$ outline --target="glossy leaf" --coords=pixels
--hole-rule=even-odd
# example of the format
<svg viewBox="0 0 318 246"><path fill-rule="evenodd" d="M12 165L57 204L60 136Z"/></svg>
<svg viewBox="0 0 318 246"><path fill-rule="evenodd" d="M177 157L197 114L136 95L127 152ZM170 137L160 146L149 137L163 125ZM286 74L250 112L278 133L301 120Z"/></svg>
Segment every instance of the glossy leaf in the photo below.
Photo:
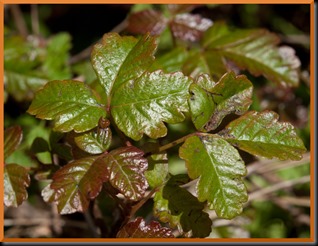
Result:
<svg viewBox="0 0 318 246"><path fill-rule="evenodd" d="M225 116L231 113L234 113L240 115L246 112L251 104L252 92L253 87L251 82L243 75L237 76L232 72L224 75L217 84L213 82L208 75L201 75L196 82L197 83L191 85L190 90L191 97L189 102L192 120L196 128L201 131L210 131L216 129L220 124Z"/></svg>
<svg viewBox="0 0 318 246"><path fill-rule="evenodd" d="M206 18L201 17L200 15L196 15L187 13L182 13L184 14L179 14L175 16L173 20L171 21L170 26L173 36L177 38L185 41L189 41L193 42L197 41L201 39L203 34L208 28L212 26L212 21Z"/></svg>
<svg viewBox="0 0 318 246"><path fill-rule="evenodd" d="M91 131L79 134L74 138L75 142L79 148L91 154L100 154L107 150L109 147L111 143L112 135L110 128L101 129L97 128L99 129L91 130Z"/></svg>
<svg viewBox="0 0 318 246"><path fill-rule="evenodd" d="M127 21L128 23L126 30L131 33L136 34L145 34L148 32L152 35L160 35L161 33L166 27L168 21L161 12L151 9L148 9L130 14Z"/></svg>
<svg viewBox="0 0 318 246"><path fill-rule="evenodd" d="M153 154L147 158L148 160L148 168L145 172L145 176L151 188L155 188L158 187L164 183L167 177L169 172L169 168L168 163L167 154Z"/></svg>
<svg viewBox="0 0 318 246"><path fill-rule="evenodd" d="M202 43L206 50L206 52L217 52L224 58L234 61L240 68L249 70L254 76L263 75L268 79L274 82L287 86L297 86L299 82L299 75L298 70L300 66L300 61L295 55L295 51L291 48L286 46L282 47L278 47L279 39L277 36L264 29L257 29L237 30L231 31L226 27L224 23L215 23L206 33Z"/></svg>
<svg viewBox="0 0 318 246"><path fill-rule="evenodd" d="M7 164L4 168L4 202L5 206L10 207L17 207L22 204L22 202L26 200L28 198L28 194L26 189L30 184L30 178L27 170L23 167L19 165L15 164Z"/></svg>
<svg viewBox="0 0 318 246"><path fill-rule="evenodd" d="M53 175L53 180L49 188L46 189L42 195L48 200L52 200L51 196L54 195L54 201L57 205L60 214L68 214L76 212L85 211L88 207L90 200L95 198L99 194L107 172L102 162L95 156L89 157L73 161L64 166Z"/></svg>
<svg viewBox="0 0 318 246"><path fill-rule="evenodd" d="M183 121L185 117L182 112L188 111L187 98L188 100L188 89L191 82L190 78L185 76L179 72L171 74L165 74L160 71L156 71L152 73L144 73L139 79L128 81L115 91L111 104L111 112L115 122L119 129L125 133L129 137L137 141L141 139L144 133L152 138L158 138L166 135L167 129L163 122L172 123L177 123Z"/></svg>
<svg viewBox="0 0 318 246"><path fill-rule="evenodd" d="M170 210L172 215L181 215L180 220L181 225L184 232L192 231L192 237L207 237L211 232L212 221L210 219L208 214L202 211L206 205L204 203L197 201L199 200L188 191L178 186L186 183L190 181L187 176L183 175L179 175L171 178L167 183L163 189L163 198L168 199L168 206Z"/></svg>
<svg viewBox="0 0 318 246"><path fill-rule="evenodd" d="M220 135L230 143L239 148L254 155L261 156L268 158L277 158L283 160L291 159L292 160L299 160L302 158L302 154L305 153L306 149L300 137L298 137L294 128L290 123L278 121L279 116L275 112L269 111L259 112L251 111L230 123Z"/></svg>
<svg viewBox="0 0 318 246"><path fill-rule="evenodd" d="M193 136L188 138L179 150L180 157L186 161L189 177L193 179L199 178L197 186L197 194L199 202L208 201L211 208L215 210L218 216L227 219L231 219L240 214L243 209L243 203L247 201L247 192L242 177L246 175L246 169L244 163L236 149L224 140L214 135L204 134L200 136Z"/></svg>
<svg viewBox="0 0 318 246"><path fill-rule="evenodd" d="M157 47L155 38L148 34L139 39L129 36L122 37L115 33L108 33L103 36L102 42L95 45L92 52L91 57L93 67L101 84L105 91L108 99L112 92L121 85L130 80L138 78L142 74L143 74L152 63L154 59L153 55Z"/></svg>
<svg viewBox="0 0 318 246"><path fill-rule="evenodd" d="M3 149L4 157L4 161L9 156L17 149L20 144L22 140L23 136L22 128L19 126L13 126L6 129L5 128L4 135L4 151Z"/></svg>
<svg viewBox="0 0 318 246"><path fill-rule="evenodd" d="M152 221L147 225L143 218L139 217L137 217L134 221L130 222L123 226L117 234L116 238L174 238L174 236L171 229L170 228L162 227L159 222L153 221Z"/></svg>
<svg viewBox="0 0 318 246"><path fill-rule="evenodd" d="M134 201L140 200L143 196L145 192L148 187L148 183L145 177L144 173L147 169L148 165L147 160L143 157L144 153L139 149L133 146L128 146L126 147L121 147L113 150L100 159L102 163L103 162L106 169L107 177L106 175L105 180L109 180L110 184L117 189L127 198Z"/></svg>
<svg viewBox="0 0 318 246"><path fill-rule="evenodd" d="M55 120L54 130L58 131L67 132L73 130L76 132L83 132L91 129L97 126L99 118L106 115L106 113L102 106L97 103L97 100L90 89L82 82L70 80L63 80L61 81L49 81L44 87L38 91L27 112L39 118L49 120Z"/></svg>

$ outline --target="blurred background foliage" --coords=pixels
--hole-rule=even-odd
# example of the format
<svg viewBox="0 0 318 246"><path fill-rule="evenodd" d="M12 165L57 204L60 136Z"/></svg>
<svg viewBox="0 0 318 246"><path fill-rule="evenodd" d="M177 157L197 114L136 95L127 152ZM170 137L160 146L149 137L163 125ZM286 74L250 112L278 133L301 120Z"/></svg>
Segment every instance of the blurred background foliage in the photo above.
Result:
<svg viewBox="0 0 318 246"><path fill-rule="evenodd" d="M5 161L9 163L17 163L31 170L38 165L39 160L43 163L50 162L50 155L42 154L33 155L30 149L35 138L40 137L48 140L50 136L50 122L40 121L25 113L34 95L34 91L49 80L75 78L84 80L97 90L94 83L95 75L90 65L89 58L91 45L98 41L105 32L116 31L126 34L122 26L126 18L130 13L150 8L164 11L166 6L146 4L64 5L10 5L6 4L5 8L4 29L4 53L5 67L4 90L4 128L14 125L20 125L23 130L23 140L18 150ZM246 181L246 185L249 191L250 199L242 215L230 221L218 219L212 213L213 225L211 237L226 237L297 238L310 236L310 154L306 154L302 160L297 162L279 162L272 160L258 159L246 153L242 153L249 171ZM255 77L244 71L254 85L254 100L251 108L259 111L269 109L279 113L281 121L291 122L297 129L309 152L310 150L310 5L292 4L247 4L243 5L225 4L216 4L202 5L198 4L190 13L198 14L213 21L223 20L230 26L244 28L265 28L278 34L281 39L281 44L290 46L294 49L301 62L301 80L298 88L284 88L272 83L263 77ZM5 237L48 237L56 235L63 237L92 237L86 225L88 217L78 213L71 215L59 216L51 205L45 204L40 195L41 189L45 186L45 182L32 182L28 189L29 199L19 208L5 208ZM190 120L185 123L167 126L171 134L160 140L161 144L168 143L195 130ZM171 174L186 173L184 162L177 156L178 145L169 154L169 166ZM111 220L113 205L109 200L100 198L105 218ZM146 219L151 213L151 201L149 201L140 212ZM159 45L158 56L168 41L163 32ZM56 222L53 226L47 222L52 218ZM227 124L225 120L221 127Z"/></svg>

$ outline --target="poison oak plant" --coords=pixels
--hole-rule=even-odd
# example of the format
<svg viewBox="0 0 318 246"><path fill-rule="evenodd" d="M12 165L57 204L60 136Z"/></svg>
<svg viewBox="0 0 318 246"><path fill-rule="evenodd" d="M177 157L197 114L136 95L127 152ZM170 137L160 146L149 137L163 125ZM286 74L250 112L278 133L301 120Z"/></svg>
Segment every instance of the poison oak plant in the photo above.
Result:
<svg viewBox="0 0 318 246"><path fill-rule="evenodd" d="M244 177L247 173L245 164L238 150L242 150L253 155L268 158L299 160L306 149L291 123L279 121L279 115L272 111L249 111L253 94L253 85L245 75L238 75L238 71L246 69L255 76L262 75L280 85L294 87L298 85L298 69L300 64L291 47L278 47L279 40L276 35L264 29L240 30L230 30L225 23L213 23L199 16L174 12L170 19L152 10L131 14L128 31L133 32L135 36L106 33L100 42L95 45L91 54L91 63L98 79L90 84L72 79L60 80L50 80L37 90L27 112L42 120L52 120L52 130L48 141L42 138L36 138L31 147L32 153L50 152L51 164L41 164L31 172L40 180L48 180L49 184L41 191L45 202L56 204L59 214L68 214L88 211L90 207L99 205L99 198L110 196L121 214L111 222L109 237L174 237L173 229L177 229L182 237L209 237L213 225L208 212L214 210L219 218L232 219L240 215L248 198ZM30 171L16 164L7 163L4 168L5 195L4 200L6 206L19 206L27 197L27 188L30 183ZM18 125L5 129L4 155L6 159L20 144L23 132ZM194 131L163 145L159 141L170 134L166 126L191 120ZM170 28L176 41L180 43L157 59L154 57L159 42L157 36L166 28ZM185 163L187 172L176 175L169 173L168 153L176 145L179 149L179 156ZM153 200L153 215L151 221L136 215L148 200ZM220 125L227 115L238 115L222 129ZM195 182L195 192L189 192L186 185ZM156 15L155 24L142 17ZM183 42L196 42L191 46Z"/></svg>

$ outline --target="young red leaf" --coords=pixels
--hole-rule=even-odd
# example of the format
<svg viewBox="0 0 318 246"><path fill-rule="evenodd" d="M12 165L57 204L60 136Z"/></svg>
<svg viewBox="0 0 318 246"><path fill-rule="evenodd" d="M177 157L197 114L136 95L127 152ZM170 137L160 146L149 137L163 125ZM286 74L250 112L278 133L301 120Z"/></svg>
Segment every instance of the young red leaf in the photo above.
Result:
<svg viewBox="0 0 318 246"><path fill-rule="evenodd" d="M152 9L148 9L146 10L145 10L130 14L127 21L128 21L127 31L134 34L145 34L148 32L152 35L160 35L162 31L166 28L166 25L168 21L161 12Z"/></svg>
<svg viewBox="0 0 318 246"><path fill-rule="evenodd" d="M299 160L302 158L302 154L305 153L306 149L300 137L298 137L294 128L290 123L284 122L278 122L279 115L271 111L265 111L260 113L252 111L233 121L221 132L219 134L230 143L239 148L254 155L261 156L268 158L277 158L283 160L291 159L292 160Z"/></svg>
<svg viewBox="0 0 318 246"><path fill-rule="evenodd" d="M146 223L141 217L137 217L134 221L128 223L124 226L121 229L118 233L116 237L119 238L174 238L174 236L171 229L170 228L162 227L159 223L155 221L151 221L148 226Z"/></svg>
<svg viewBox="0 0 318 246"><path fill-rule="evenodd" d="M88 207L90 200L95 198L99 193L102 187L102 183L104 182L107 171L98 156L79 159L69 163L57 171L53 176L53 180L49 188L42 193L42 195L50 200L52 195L54 195L54 200L56 203L60 214L67 214L81 211L85 211Z"/></svg>
<svg viewBox="0 0 318 246"><path fill-rule="evenodd" d="M247 201L247 193L246 188L243 182L242 177L246 175L246 169L244 163L237 150L223 139L211 134L203 134L200 136L192 136L187 139L184 144L180 147L179 152L180 157L186 161L189 177L193 179L199 178L197 186L197 190L198 200L202 202L207 200L209 203L211 208L215 209L218 216L227 219L231 219L240 214L243 209L243 203Z"/></svg>
<svg viewBox="0 0 318 246"><path fill-rule="evenodd" d="M203 34L208 28L212 26L212 21L208 19L204 18L203 18L199 15L195 15L187 13L182 13L184 14L179 14L175 16L175 17L170 24L171 30L173 35L177 38L185 41L189 41L193 42L197 41L201 39Z"/></svg>
<svg viewBox="0 0 318 246"><path fill-rule="evenodd" d="M156 71L152 73L144 73L139 79L128 81L115 91L111 104L111 113L118 128L131 138L137 141L141 139L144 133L152 138L158 138L166 135L167 129L163 122L172 123L178 123L185 119L183 112L188 112L188 107L187 100L189 95L188 90L190 84L192 80L179 72L170 74L165 74L160 71Z"/></svg>
<svg viewBox="0 0 318 246"><path fill-rule="evenodd" d="M4 204L9 207L10 206L17 207L22 204L23 201L27 199L28 195L26 188L30 185L30 178L27 170L23 167L19 165L15 164L7 164L4 168Z"/></svg>
<svg viewBox="0 0 318 246"><path fill-rule="evenodd" d="M100 161L106 169L106 175L105 180L109 180L110 184L117 189L126 197L131 200L135 201L139 200L143 197L145 192L148 187L148 183L145 177L144 173L147 169L148 165L147 159L143 157L144 153L139 149L133 146L126 146L128 147L123 147L113 150L106 155L101 158Z"/></svg>
<svg viewBox="0 0 318 246"><path fill-rule="evenodd" d="M231 113L234 113L240 115L246 112L252 102L252 93L253 87L251 82L243 75L237 76L232 72L225 74L216 84L211 80L208 75L202 75L197 79L196 83L192 84L190 88L191 97L189 101L192 121L198 130L206 132L216 129L220 124L225 116Z"/></svg>
<svg viewBox="0 0 318 246"><path fill-rule="evenodd" d="M14 152L20 144L22 140L23 136L22 128L19 126L13 126L6 129L5 128L4 135L4 160Z"/></svg>
<svg viewBox="0 0 318 246"><path fill-rule="evenodd" d="M100 117L105 117L106 113L104 107L97 102L97 99L89 87L82 82L70 80L63 80L61 81L50 81L41 89L37 92L27 112L39 118L49 120L55 120L54 130L63 132L67 132L73 130L76 132L83 132L91 129L97 126Z"/></svg>

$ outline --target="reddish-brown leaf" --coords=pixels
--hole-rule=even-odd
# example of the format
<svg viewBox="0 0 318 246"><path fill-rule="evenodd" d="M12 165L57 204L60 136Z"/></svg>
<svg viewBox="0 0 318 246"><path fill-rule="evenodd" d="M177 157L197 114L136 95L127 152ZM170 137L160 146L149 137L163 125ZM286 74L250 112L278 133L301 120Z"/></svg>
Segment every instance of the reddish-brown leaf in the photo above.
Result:
<svg viewBox="0 0 318 246"><path fill-rule="evenodd" d="M155 221L151 221L147 226L145 222L142 217L138 217L133 221L128 223L118 232L117 237L118 238L174 238L174 236L171 229L170 228L162 227L159 223Z"/></svg>
<svg viewBox="0 0 318 246"><path fill-rule="evenodd" d="M134 34L144 34L148 32L152 34L153 35L159 35L165 28L167 23L167 19L164 17L162 13L151 9L147 9L139 12L133 13L128 17L128 24L127 31Z"/></svg>
<svg viewBox="0 0 318 246"><path fill-rule="evenodd" d="M14 152L17 148L21 142L22 140L23 135L22 130L20 126L14 126L7 128L4 132L4 160Z"/></svg>

